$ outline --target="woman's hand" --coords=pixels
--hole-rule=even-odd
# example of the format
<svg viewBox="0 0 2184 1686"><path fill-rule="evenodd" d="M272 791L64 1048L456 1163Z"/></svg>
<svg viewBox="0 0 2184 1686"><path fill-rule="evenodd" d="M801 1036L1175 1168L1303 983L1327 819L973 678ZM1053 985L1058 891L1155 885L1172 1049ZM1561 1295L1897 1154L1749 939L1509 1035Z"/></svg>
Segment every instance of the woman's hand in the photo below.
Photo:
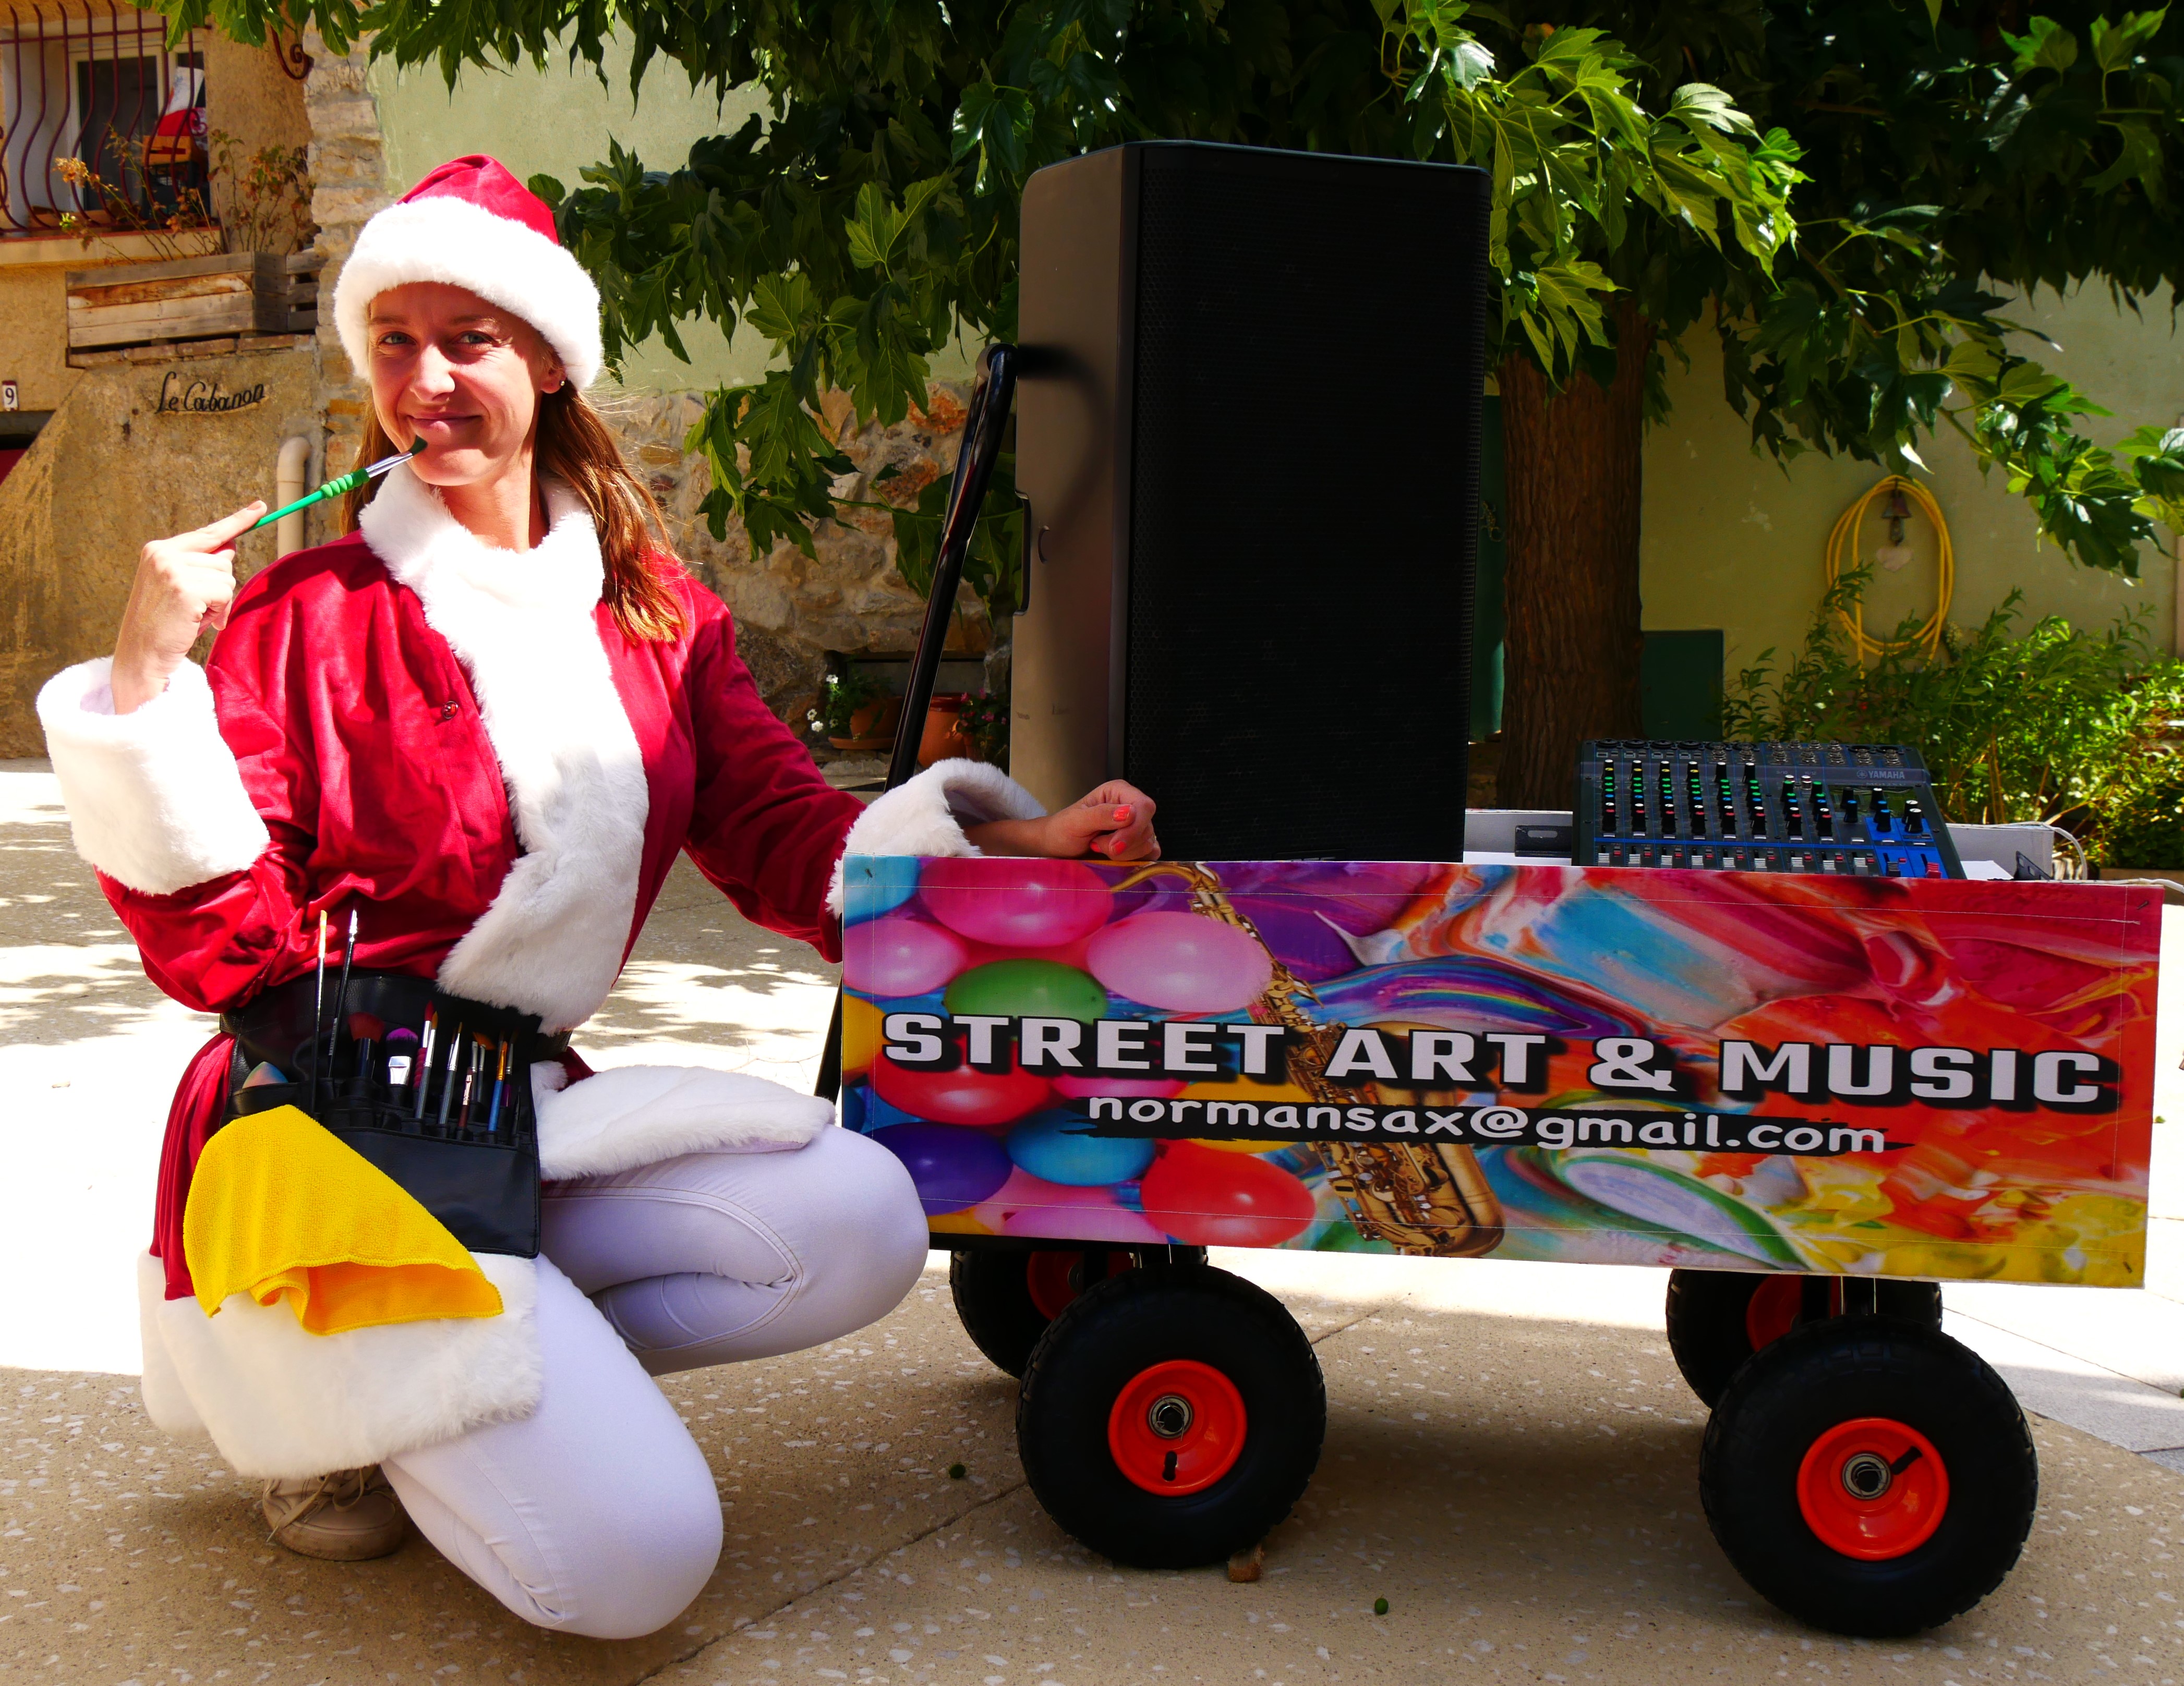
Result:
<svg viewBox="0 0 2184 1686"><path fill-rule="evenodd" d="M1136 787L1123 781L1107 781L1076 804L1039 820L994 821L967 828L966 837L983 854L1071 859L1089 854L1117 861L1148 861L1160 859L1161 849L1152 824L1156 804Z"/></svg>
<svg viewBox="0 0 2184 1686"><path fill-rule="evenodd" d="M115 714L128 714L159 696L203 630L224 626L235 590L233 539L250 528L267 506L260 499L207 526L145 545L117 638L110 682Z"/></svg>

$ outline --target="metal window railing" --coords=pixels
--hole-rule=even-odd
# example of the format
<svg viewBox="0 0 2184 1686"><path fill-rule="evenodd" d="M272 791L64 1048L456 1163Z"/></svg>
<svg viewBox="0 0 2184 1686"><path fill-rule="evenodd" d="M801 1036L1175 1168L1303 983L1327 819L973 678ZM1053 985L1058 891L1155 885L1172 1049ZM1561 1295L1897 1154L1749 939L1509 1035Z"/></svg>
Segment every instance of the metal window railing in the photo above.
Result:
<svg viewBox="0 0 2184 1686"><path fill-rule="evenodd" d="M206 31L170 45L164 17L125 6L65 0L0 0L0 236L59 232L65 227L166 227L178 216L185 224L201 221L209 198L203 114ZM106 186L103 193L64 160L78 159Z"/></svg>

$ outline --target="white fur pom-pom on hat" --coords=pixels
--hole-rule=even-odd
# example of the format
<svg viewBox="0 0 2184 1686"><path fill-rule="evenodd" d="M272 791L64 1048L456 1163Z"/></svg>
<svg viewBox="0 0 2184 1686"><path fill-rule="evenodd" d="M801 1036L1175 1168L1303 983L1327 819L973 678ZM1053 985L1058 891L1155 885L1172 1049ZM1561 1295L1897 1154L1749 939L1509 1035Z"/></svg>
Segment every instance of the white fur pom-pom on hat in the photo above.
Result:
<svg viewBox="0 0 2184 1686"><path fill-rule="evenodd" d="M603 367L599 296L589 276L559 242L551 210L495 159L472 154L440 164L398 202L368 220L335 285L334 312L344 352L360 374L367 367L369 306L382 292L410 283L429 281L460 287L524 318L549 342L577 388L588 387Z"/></svg>

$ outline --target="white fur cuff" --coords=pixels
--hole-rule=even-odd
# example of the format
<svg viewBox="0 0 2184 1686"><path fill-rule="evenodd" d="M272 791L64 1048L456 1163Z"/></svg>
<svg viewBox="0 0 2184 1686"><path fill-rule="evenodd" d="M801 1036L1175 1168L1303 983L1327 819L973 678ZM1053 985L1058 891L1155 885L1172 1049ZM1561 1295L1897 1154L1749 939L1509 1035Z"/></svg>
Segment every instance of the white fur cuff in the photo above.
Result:
<svg viewBox="0 0 2184 1686"><path fill-rule="evenodd" d="M134 891L160 896L248 868L270 845L270 835L243 787L235 758L220 735L210 687L203 669L185 660L162 694L127 715L113 713L110 659L103 658L64 669L42 688L36 704L79 854L91 865Z"/></svg>
<svg viewBox="0 0 2184 1686"><path fill-rule="evenodd" d="M981 853L965 836L965 827L1006 819L1026 820L1043 817L1046 811L1029 792L991 765L958 759L944 760L873 801L850 829L829 888L827 907L838 920L844 913L844 861L853 855L967 856Z"/></svg>
<svg viewBox="0 0 2184 1686"><path fill-rule="evenodd" d="M607 1174L705 1150L754 1153L799 1149L833 1121L833 1104L755 1077L699 1067L648 1066L611 1068L561 1088L566 1074L559 1064L542 1062L532 1068L542 1177L549 1180Z"/></svg>

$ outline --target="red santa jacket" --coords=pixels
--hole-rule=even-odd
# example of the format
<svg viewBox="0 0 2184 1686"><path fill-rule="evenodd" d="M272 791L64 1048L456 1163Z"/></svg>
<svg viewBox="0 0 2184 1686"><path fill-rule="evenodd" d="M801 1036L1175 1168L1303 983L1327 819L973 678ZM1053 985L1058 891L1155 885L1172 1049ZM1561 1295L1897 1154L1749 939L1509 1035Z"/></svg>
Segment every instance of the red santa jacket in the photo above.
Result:
<svg viewBox="0 0 2184 1686"><path fill-rule="evenodd" d="M242 587L203 675L187 665L164 697L120 722L100 709L104 664L79 669L81 696L41 698L79 843L161 988L195 1010L224 1011L313 967L318 912L360 915L356 965L437 977L454 992L541 1014L549 1030L580 1024L603 1001L679 849L749 918L838 957L838 927L826 906L829 880L861 804L824 783L808 754L760 700L722 603L677 572L683 631L658 642L626 637L599 597L602 576L589 519L566 496L549 496L553 527L539 547L521 557L482 546L405 469L391 476L355 536L284 559ZM192 1168L226 1101L229 1043L211 1041L186 1071L170 1113L153 1243L172 1299L190 1292L179 1234ZM107 726L149 765L114 766L64 740Z"/></svg>
<svg viewBox="0 0 2184 1686"><path fill-rule="evenodd" d="M972 853L962 824L1041 811L994 768L946 761L865 809L826 787L798 744L760 704L722 605L684 581L677 587L688 624L670 641L627 640L601 605L604 570L589 516L549 484L548 536L521 555L485 547L404 467L387 476L354 538L286 559L242 591L206 670L185 662L160 697L122 717L112 713L109 662L82 663L46 685L38 708L75 835L163 988L192 1007L225 1010L311 968L318 912L360 912L357 965L430 975L454 993L536 1013L549 1030L579 1026L604 1000L678 849L754 919L836 953L833 877L843 854ZM534 1409L542 1384L533 1260L473 1255L502 1297L503 1313L309 1334L285 1307L231 1294L214 1314L193 1301L178 1231L198 1153L225 1106L230 1045L218 1037L191 1064L171 1107L153 1251L139 1260L148 1413L170 1433L205 1432L241 1473L287 1478L368 1464ZM612 1171L690 1152L795 1148L833 1121L827 1104L744 1073L638 1065L536 1086L541 1168L549 1177Z"/></svg>

